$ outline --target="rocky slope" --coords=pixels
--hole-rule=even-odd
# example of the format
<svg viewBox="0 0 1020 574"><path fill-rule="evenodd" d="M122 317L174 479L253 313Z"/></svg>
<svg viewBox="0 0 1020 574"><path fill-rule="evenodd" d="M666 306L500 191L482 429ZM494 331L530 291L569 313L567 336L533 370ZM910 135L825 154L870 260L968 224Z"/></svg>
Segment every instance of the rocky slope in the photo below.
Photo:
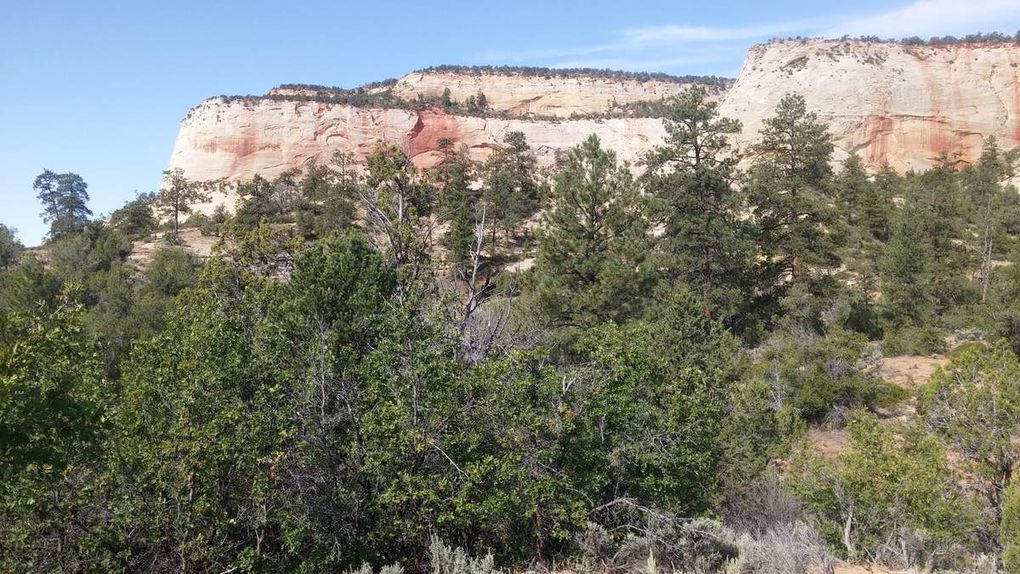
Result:
<svg viewBox="0 0 1020 574"><path fill-rule="evenodd" d="M837 156L858 153L873 170L887 162L898 171L927 168L944 152L966 163L978 158L985 137L995 135L1001 147L1010 148L1020 144L1020 45L959 44L939 46L909 45L887 42L785 40L752 47L736 82L723 99L722 114L740 119L744 124L743 142L751 141L786 92L803 94L809 108L828 124L837 144Z"/></svg>
<svg viewBox="0 0 1020 574"><path fill-rule="evenodd" d="M322 97L324 92L308 87L282 87L270 92L270 98L209 99L190 111L182 123L170 163L195 179L245 179L257 173L270 177L314 159L323 162L339 150L364 158L380 140L398 144L422 167L435 164L439 139L448 138L466 146L474 159L484 159L510 129L524 132L542 167L553 165L557 151L569 148L594 132L624 160L633 162L664 137L661 122L653 118L607 117L615 105L658 100L685 88L687 80L651 76L518 72L511 70L474 71L441 69L409 74L395 83L380 84L364 91L374 97L385 93L390 99L368 99L353 105ZM738 79L722 98L721 113L743 121L742 145L752 141L783 95L789 92L803 93L809 108L830 125L837 145L837 160L857 152L873 170L887 162L898 170L924 169L945 152L965 163L977 157L985 137L995 135L1004 149L1020 145L1020 45L987 45L911 46L887 42L784 40L752 47ZM490 108L487 117L392 105L396 101L440 97L447 87L455 103L484 92ZM708 85L718 95L725 86L717 83ZM219 196L213 201L230 203L232 198Z"/></svg>

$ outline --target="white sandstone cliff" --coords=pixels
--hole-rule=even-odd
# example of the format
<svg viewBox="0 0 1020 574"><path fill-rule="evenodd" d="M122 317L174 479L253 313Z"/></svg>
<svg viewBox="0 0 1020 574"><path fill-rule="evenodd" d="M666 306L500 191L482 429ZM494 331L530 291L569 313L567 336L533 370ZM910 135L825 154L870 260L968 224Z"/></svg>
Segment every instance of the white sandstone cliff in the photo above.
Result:
<svg viewBox="0 0 1020 574"><path fill-rule="evenodd" d="M928 168L943 152L965 163L976 160L986 137L994 134L1000 146L1007 149L1020 144L1020 46L1013 44L992 45L962 44L939 46L910 46L892 42L785 40L752 47L738 78L721 103L721 114L743 121L742 144L754 140L764 120L772 115L780 99L788 92L804 95L808 109L829 125L837 147L837 160L852 152L860 155L869 169L877 169L887 162L897 171Z"/></svg>
<svg viewBox="0 0 1020 574"><path fill-rule="evenodd" d="M366 158L380 141L398 145L418 166L427 167L437 163L439 139L446 138L466 147L472 159L484 160L509 131L522 131L534 152L540 169L553 166L558 151L575 146L594 133L601 138L604 146L615 151L621 161L637 161L643 152L662 140L664 133L660 120L627 118L545 121L455 116L436 110L413 110L366 108L306 101L209 99L193 109L182 122L170 163L170 168L182 168L189 179L202 180L226 179L232 181L247 179L257 174L270 178L289 169L299 168L314 160L322 164L328 162L335 152L352 153L358 159ZM217 203L226 203L229 209L236 198L218 196L208 204L197 206L200 211L210 211Z"/></svg>

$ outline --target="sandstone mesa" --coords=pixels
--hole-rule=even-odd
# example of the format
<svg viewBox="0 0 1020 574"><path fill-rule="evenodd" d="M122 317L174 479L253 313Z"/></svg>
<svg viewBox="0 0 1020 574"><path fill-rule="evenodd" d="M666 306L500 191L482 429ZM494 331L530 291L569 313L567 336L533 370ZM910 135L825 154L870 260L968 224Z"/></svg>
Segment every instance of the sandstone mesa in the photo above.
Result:
<svg viewBox="0 0 1020 574"><path fill-rule="evenodd" d="M649 117L599 117L619 105L658 101L683 90L691 83L677 80L459 72L439 69L410 73L386 88L399 98L438 97L448 88L451 99L461 102L481 91L497 117L449 113L438 108L416 110L313 101L301 88L280 87L268 93L272 98L208 99L190 111L182 122L169 167L182 169L190 179L239 181L260 174L268 178L311 161L325 162L338 150L362 159L381 141L397 144L421 167L436 165L439 141L446 137L467 148L472 158L483 161L508 131L523 131L542 169L553 166L558 152L576 145L593 132L624 161L636 162L665 136L661 120ZM708 86L721 97L720 114L742 121L741 147L751 142L785 93L803 94L810 110L831 127L838 161L855 152L870 170L875 170L887 163L898 171L927 168L944 153L963 164L976 160L986 137L994 135L1005 150L1020 145L1020 44L959 44L939 46L845 40L779 40L752 47L735 82L730 87ZM208 210L218 203L233 204L234 197L218 196L200 209Z"/></svg>

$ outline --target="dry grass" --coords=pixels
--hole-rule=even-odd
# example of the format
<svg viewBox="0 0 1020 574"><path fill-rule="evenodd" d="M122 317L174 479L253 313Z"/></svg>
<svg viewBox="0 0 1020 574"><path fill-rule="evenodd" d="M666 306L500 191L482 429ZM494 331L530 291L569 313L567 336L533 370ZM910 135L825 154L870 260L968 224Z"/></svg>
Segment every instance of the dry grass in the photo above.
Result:
<svg viewBox="0 0 1020 574"><path fill-rule="evenodd" d="M919 387L925 384L934 372L940 367L948 363L948 359L943 355L929 356L923 356L909 355L883 358L878 373L884 380L913 392Z"/></svg>

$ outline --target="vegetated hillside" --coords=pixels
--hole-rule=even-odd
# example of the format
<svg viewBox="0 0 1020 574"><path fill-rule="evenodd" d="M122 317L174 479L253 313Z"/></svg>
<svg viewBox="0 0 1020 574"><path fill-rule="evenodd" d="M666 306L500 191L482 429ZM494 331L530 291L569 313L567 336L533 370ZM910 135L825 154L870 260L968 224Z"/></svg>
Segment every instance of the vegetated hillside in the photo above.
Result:
<svg viewBox="0 0 1020 574"><path fill-rule="evenodd" d="M706 88L693 87L667 103L662 142L642 155L641 176L595 135L564 151L546 173L533 142L521 131L507 131L483 161L448 137L437 141L438 160L424 168L396 144L236 182L237 210L194 214L191 205L208 187L171 170L157 196L138 196L104 220L93 220L83 177L45 170L34 184L51 228L43 262L24 252L8 228L0 226L0 461L0 571L430 572L446 574L564 570L572 572L820 572L843 567L982 572L1020 569L1020 206L1020 194L1009 183L1019 159L990 136L970 166L947 157L922 171L869 173L859 155L838 163L831 131L800 95L785 95L767 115L756 140L739 150L731 142L742 130ZM140 246L148 251L144 265L131 264Z"/></svg>
<svg viewBox="0 0 1020 574"><path fill-rule="evenodd" d="M265 97L273 99L304 99L327 103L344 103L363 106L420 109L438 106L460 115L478 115L486 117L527 117L537 119L572 118L594 116L650 115L661 110L653 105L691 85L705 86L714 95L721 95L734 80L712 76L674 76L666 74L616 71L612 70L495 66L464 66L442 65L412 72L399 79L386 80L351 89L302 84L286 84L270 90Z"/></svg>

